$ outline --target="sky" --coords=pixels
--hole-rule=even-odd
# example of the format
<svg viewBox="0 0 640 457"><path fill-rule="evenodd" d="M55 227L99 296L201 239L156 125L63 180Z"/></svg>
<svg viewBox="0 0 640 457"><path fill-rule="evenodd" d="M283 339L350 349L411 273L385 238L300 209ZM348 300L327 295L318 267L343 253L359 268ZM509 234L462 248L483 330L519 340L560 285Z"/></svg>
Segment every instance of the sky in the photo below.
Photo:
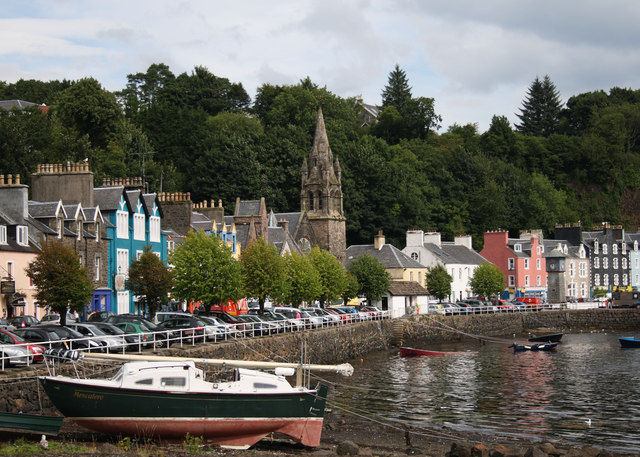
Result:
<svg viewBox="0 0 640 457"><path fill-rule="evenodd" d="M2 0L0 11L0 81L11 83L20 79L57 80L93 77L111 92L125 88L128 74L143 72L153 63L166 63L174 74L191 73L195 66L204 66L217 76L242 84L252 98L261 84L294 85L306 77L340 97L362 96L365 103L381 105L381 93L396 64L405 71L414 97L433 97L436 111L443 119L441 133L453 124L477 123L479 133L487 130L494 115L506 116L513 126L533 79L548 75L565 103L573 95L599 90L607 92L613 87L640 89L640 2L633 0L449 0L445 1L423 0L187 0Z"/></svg>

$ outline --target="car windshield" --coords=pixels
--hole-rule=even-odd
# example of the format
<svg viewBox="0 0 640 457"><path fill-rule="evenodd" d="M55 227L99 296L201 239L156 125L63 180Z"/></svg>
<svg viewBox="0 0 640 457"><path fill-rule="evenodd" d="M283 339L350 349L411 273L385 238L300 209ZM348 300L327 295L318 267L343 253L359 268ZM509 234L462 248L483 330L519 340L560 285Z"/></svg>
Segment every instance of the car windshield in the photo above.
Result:
<svg viewBox="0 0 640 457"><path fill-rule="evenodd" d="M107 334L98 327L93 325L86 325L86 328L90 329L94 334L96 336L104 336Z"/></svg>
<svg viewBox="0 0 640 457"><path fill-rule="evenodd" d="M99 325L101 326L96 326L96 328L100 329L102 332L111 335L121 335L125 333L123 330L115 326L103 325Z"/></svg>
<svg viewBox="0 0 640 457"><path fill-rule="evenodd" d="M20 335L12 333L11 335L15 340L16 342L21 343L25 343L26 341Z"/></svg>

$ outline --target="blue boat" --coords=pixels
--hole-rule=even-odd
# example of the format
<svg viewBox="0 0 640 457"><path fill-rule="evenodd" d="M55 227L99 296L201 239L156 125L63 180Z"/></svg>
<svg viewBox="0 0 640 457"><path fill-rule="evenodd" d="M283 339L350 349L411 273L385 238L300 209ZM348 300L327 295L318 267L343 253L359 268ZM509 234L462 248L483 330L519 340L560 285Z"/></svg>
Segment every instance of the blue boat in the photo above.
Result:
<svg viewBox="0 0 640 457"><path fill-rule="evenodd" d="M622 348L640 348L640 339L638 339L634 337L620 337L619 340Z"/></svg>
<svg viewBox="0 0 640 457"><path fill-rule="evenodd" d="M535 351L552 351L556 350L558 343L546 343L524 344L520 344L514 343L508 347L513 347L514 352Z"/></svg>

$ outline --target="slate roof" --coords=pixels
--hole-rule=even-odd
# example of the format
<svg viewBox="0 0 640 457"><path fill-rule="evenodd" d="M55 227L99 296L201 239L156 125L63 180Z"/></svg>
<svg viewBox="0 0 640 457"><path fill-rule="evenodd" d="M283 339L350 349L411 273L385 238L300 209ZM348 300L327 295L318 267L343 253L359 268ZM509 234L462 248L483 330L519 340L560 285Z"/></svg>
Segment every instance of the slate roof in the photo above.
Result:
<svg viewBox="0 0 640 457"><path fill-rule="evenodd" d="M385 244L379 249L375 249L374 245L355 245L349 246L346 250L347 267L350 265L351 261L355 260L361 256L361 255L368 254L380 261L387 269L398 268L425 268L425 266L412 259L394 246L389 244Z"/></svg>
<svg viewBox="0 0 640 457"><path fill-rule="evenodd" d="M213 224L211 220L203 214L196 212L192 212L191 227L195 230L200 230L209 231L213 229Z"/></svg>
<svg viewBox="0 0 640 457"><path fill-rule="evenodd" d="M94 203L101 208L102 211L118 211L120 199L124 190L124 186L113 186L111 187L102 187L94 188Z"/></svg>
<svg viewBox="0 0 640 457"><path fill-rule="evenodd" d="M237 216L242 216L259 215L260 211L261 201L259 200L241 200L239 204L236 209Z"/></svg>
<svg viewBox="0 0 640 457"><path fill-rule="evenodd" d="M284 218L288 223L288 229L289 233L293 236L302 216L302 212L292 212L290 213L275 213L274 216L276 223Z"/></svg>
<svg viewBox="0 0 640 457"><path fill-rule="evenodd" d="M416 282L412 281L391 281L389 287L389 293L394 296L408 296L429 295L428 290Z"/></svg>
<svg viewBox="0 0 640 457"><path fill-rule="evenodd" d="M479 265L487 261L486 259L473 250L461 245L457 245L453 243L448 243L444 242L441 247L433 243L424 243L424 247L434 254L442 264L447 265L455 264L474 265Z"/></svg>
<svg viewBox="0 0 640 457"><path fill-rule="evenodd" d="M147 194L143 194L142 197L147 208L149 212L150 213L147 214L152 215L152 210L157 198L157 194L153 193L149 193ZM162 206L158 204L157 206L158 208L158 213L161 218L162 216Z"/></svg>
<svg viewBox="0 0 640 457"><path fill-rule="evenodd" d="M56 211L60 203L59 201L51 202L44 202L28 201L28 211L30 216L34 218L52 218L56 216ZM66 219L67 218L67 214L63 205L62 210L63 218Z"/></svg>
<svg viewBox="0 0 640 457"><path fill-rule="evenodd" d="M236 238L237 242L241 243L241 245L243 249L247 246L249 231L249 224L241 224L237 226L236 227Z"/></svg>

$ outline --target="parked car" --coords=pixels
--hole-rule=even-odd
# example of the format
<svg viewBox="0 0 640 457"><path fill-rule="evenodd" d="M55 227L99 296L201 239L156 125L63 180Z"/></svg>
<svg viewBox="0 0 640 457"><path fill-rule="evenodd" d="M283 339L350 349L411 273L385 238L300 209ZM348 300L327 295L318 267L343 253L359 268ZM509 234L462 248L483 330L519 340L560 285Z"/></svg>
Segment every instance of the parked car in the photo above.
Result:
<svg viewBox="0 0 640 457"><path fill-rule="evenodd" d="M161 347L168 347L171 343L171 341L175 341L179 335L175 332L167 331L167 329L161 328L149 320L137 314L120 314L116 315L110 316L106 319L106 322L116 324L123 322L132 322L142 324L145 328L147 333L151 333L153 334L152 338L156 346Z"/></svg>
<svg viewBox="0 0 640 457"><path fill-rule="evenodd" d="M361 306L359 310L370 313L372 315L373 319L380 319L384 316L384 312L378 308L374 306Z"/></svg>
<svg viewBox="0 0 640 457"><path fill-rule="evenodd" d="M6 319L2 318L0 318L0 329L13 330L15 330L16 327L12 324Z"/></svg>
<svg viewBox="0 0 640 457"><path fill-rule="evenodd" d="M249 309L248 314L251 315L255 315L264 320L271 322L277 323L279 328L280 332L291 331L293 328L293 324L289 322L287 318L280 314L276 313L269 309L265 309L264 313L260 314L259 309Z"/></svg>
<svg viewBox="0 0 640 457"><path fill-rule="evenodd" d="M249 325L247 331L253 336L261 336L274 334L278 332L278 328L277 324L270 323L261 319L257 315L243 314L236 317Z"/></svg>
<svg viewBox="0 0 640 457"><path fill-rule="evenodd" d="M306 324L299 309L290 307L273 307L273 312L283 315L292 325L292 329L297 330L303 330L306 326Z"/></svg>
<svg viewBox="0 0 640 457"><path fill-rule="evenodd" d="M90 314L87 320L89 322L102 322L106 321L108 317L115 315L115 313L111 311L94 311L94 312Z"/></svg>
<svg viewBox="0 0 640 457"><path fill-rule="evenodd" d="M20 316L12 318L10 322L16 328L24 328L37 325L41 322L33 316L27 315L23 315L25 316Z"/></svg>
<svg viewBox="0 0 640 457"><path fill-rule="evenodd" d="M70 349L82 349L92 351L100 351L104 348L101 343L88 339L80 333L68 327L54 324L40 324L37 328L43 328L55 333L63 339L67 341Z"/></svg>
<svg viewBox="0 0 640 457"><path fill-rule="evenodd" d="M18 335L8 330L4 329L0 329L0 345L8 345L13 344L27 348L33 357L33 362L38 362L44 360L43 354L45 350L45 346L35 343L30 343L28 342Z"/></svg>
<svg viewBox="0 0 640 457"><path fill-rule="evenodd" d="M336 325L340 323L340 319L337 315L330 313L319 307L308 307L303 309L313 316L322 318L322 326L327 326Z"/></svg>
<svg viewBox="0 0 640 457"><path fill-rule="evenodd" d="M177 340L185 340L191 343L200 342L205 342L207 338L215 339L215 331L212 326L208 326L201 320L193 316L182 316L164 320L164 321L157 326L160 328L173 331L177 336ZM209 327L210 337L206 332L205 327Z"/></svg>
<svg viewBox="0 0 640 457"><path fill-rule="evenodd" d="M214 317L220 320L225 323L234 325L238 332L242 332L245 328L245 323L230 314L223 311L213 310L203 310L195 315L201 315Z"/></svg>
<svg viewBox="0 0 640 457"><path fill-rule="evenodd" d="M341 306L343 307L335 307L334 309L341 311L351 316L351 321L353 322L366 320L366 317L363 317L358 311L351 307L345 306Z"/></svg>
<svg viewBox="0 0 640 457"><path fill-rule="evenodd" d="M15 334L21 337L27 342L38 343L42 345L46 348L63 349L70 349L69 344L56 333L46 328L34 326L32 327L18 328L15 330Z"/></svg>
<svg viewBox="0 0 640 457"><path fill-rule="evenodd" d="M353 320L352 316L339 308L333 307L328 307L330 308L326 308L326 310L339 316L341 319L343 323L348 323L352 321Z"/></svg>
<svg viewBox="0 0 640 457"><path fill-rule="evenodd" d="M52 313L44 315L40 321L40 324L60 324L61 318L58 313ZM67 312L66 317L66 323L71 323L77 321L76 317L72 313Z"/></svg>
<svg viewBox="0 0 640 457"><path fill-rule="evenodd" d="M17 364L29 364L33 363L33 355L26 347L13 344L9 344L5 345L0 345L0 368L8 368Z"/></svg>
<svg viewBox="0 0 640 457"><path fill-rule="evenodd" d="M90 323L98 328L103 332L108 335L117 336L121 336L124 338L127 349L136 349L132 347L138 343L139 338L134 335L126 334L122 329L118 327L113 324L106 322L100 322L94 321Z"/></svg>
<svg viewBox="0 0 640 457"><path fill-rule="evenodd" d="M432 314L445 315L446 313L445 311L439 303L429 303L426 310L427 314Z"/></svg>
<svg viewBox="0 0 640 457"><path fill-rule="evenodd" d="M158 325L164 321L171 318L180 317L193 317L193 314L185 312L172 311L170 312L158 312L155 314L153 322Z"/></svg>
<svg viewBox="0 0 640 457"><path fill-rule="evenodd" d="M473 314L475 311L473 307L465 301L459 301L454 304L459 308L459 314Z"/></svg>
<svg viewBox="0 0 640 457"><path fill-rule="evenodd" d="M206 323L206 325L214 328L215 332L214 341L229 339L229 338L237 336L238 332L234 324L228 324L212 316L207 316L199 315L198 318Z"/></svg>
<svg viewBox="0 0 640 457"><path fill-rule="evenodd" d="M124 337L128 340L129 348L139 350L148 347L154 343L154 334L142 323L131 321L130 322L124 321L113 324L120 329L128 336ZM133 342L130 338L134 338Z"/></svg>
<svg viewBox="0 0 640 457"><path fill-rule="evenodd" d="M123 351L126 346L125 338L121 335L117 336L107 334L98 327L91 323L71 323L66 326L71 328L84 336L90 338L94 341L101 344L103 351L108 352Z"/></svg>

